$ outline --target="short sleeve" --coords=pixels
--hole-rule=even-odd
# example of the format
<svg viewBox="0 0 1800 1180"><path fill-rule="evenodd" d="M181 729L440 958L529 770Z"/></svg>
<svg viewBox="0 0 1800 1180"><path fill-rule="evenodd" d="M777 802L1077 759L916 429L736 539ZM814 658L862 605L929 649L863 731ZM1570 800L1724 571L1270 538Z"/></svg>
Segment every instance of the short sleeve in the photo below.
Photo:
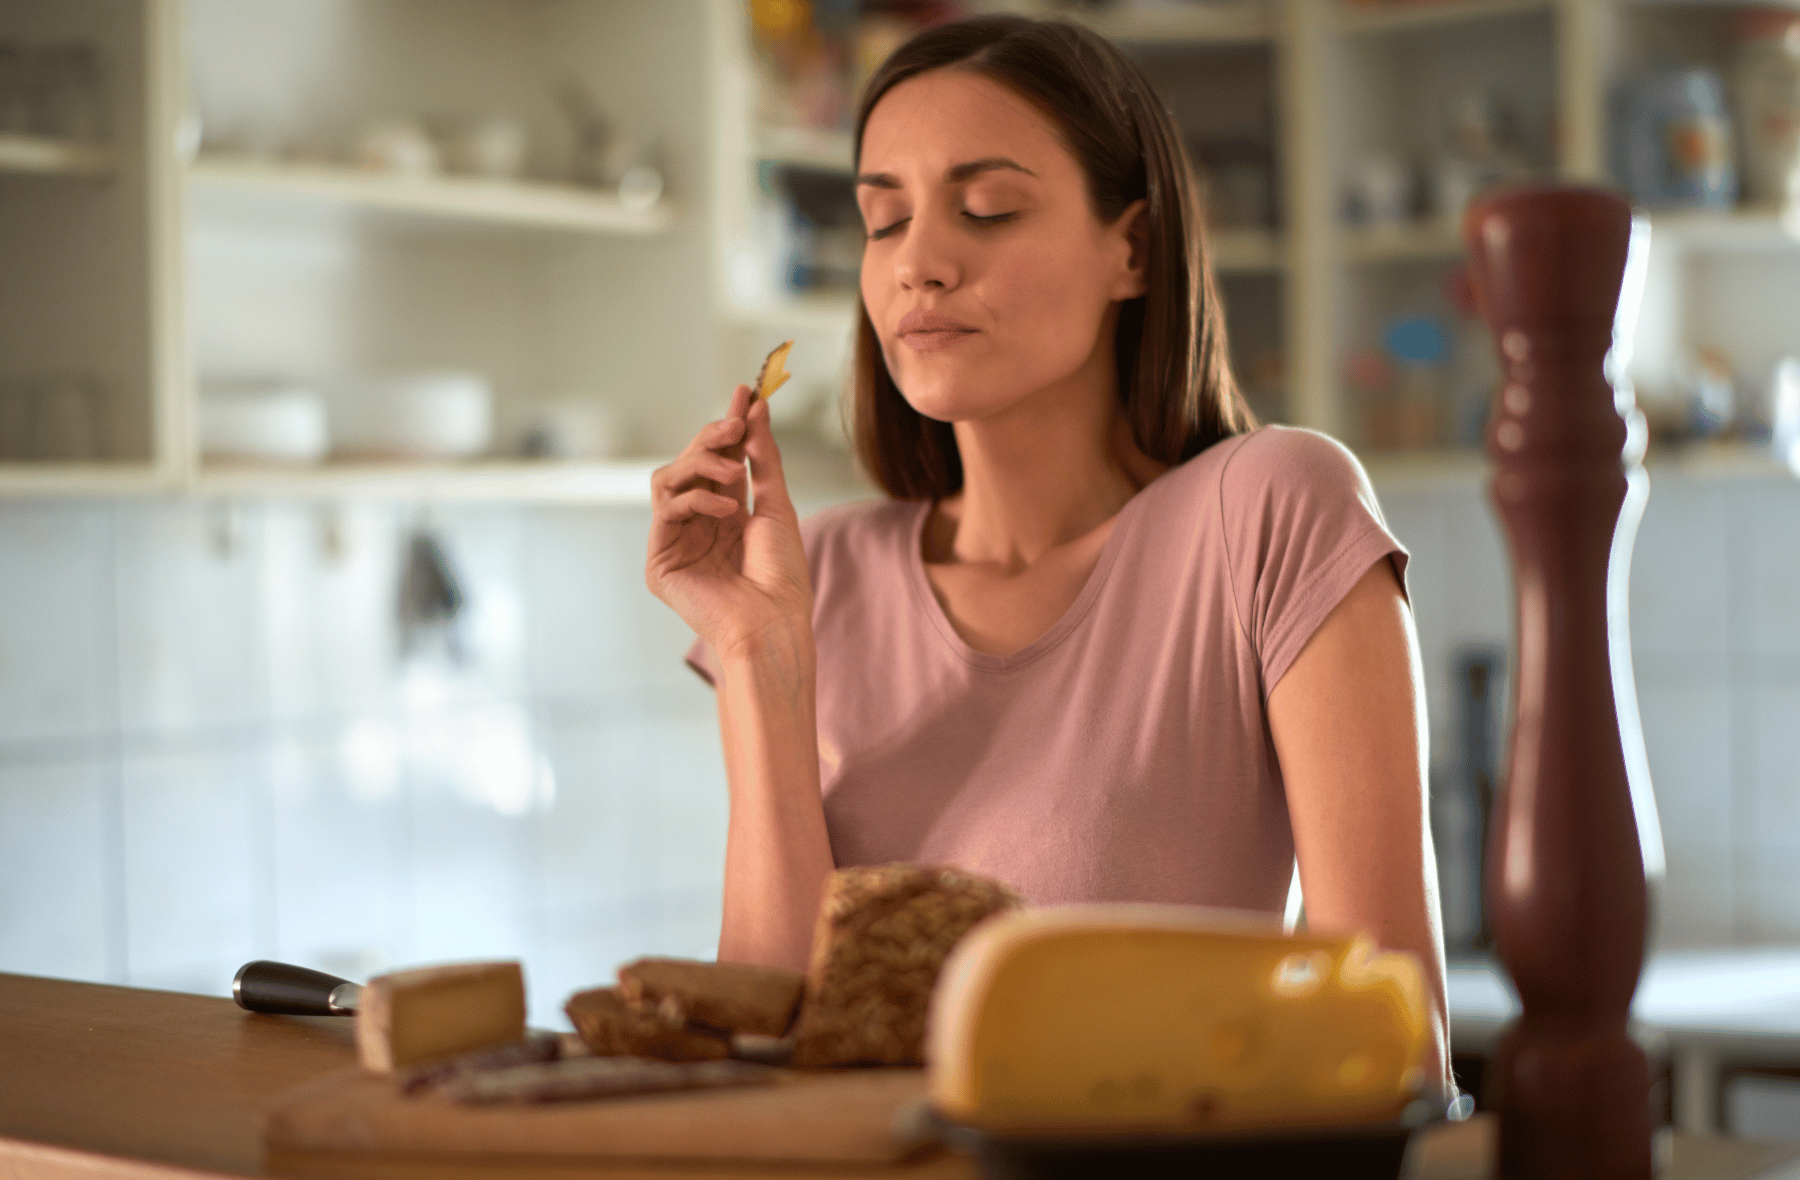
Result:
<svg viewBox="0 0 1800 1180"><path fill-rule="evenodd" d="M1404 594L1407 552L1386 529L1372 486L1359 462L1344 446L1319 433L1293 428L1267 427L1246 438L1228 460L1220 478L1220 507L1229 560L1233 604L1241 631L1258 656L1264 701L1326 618L1379 559L1389 557Z"/></svg>

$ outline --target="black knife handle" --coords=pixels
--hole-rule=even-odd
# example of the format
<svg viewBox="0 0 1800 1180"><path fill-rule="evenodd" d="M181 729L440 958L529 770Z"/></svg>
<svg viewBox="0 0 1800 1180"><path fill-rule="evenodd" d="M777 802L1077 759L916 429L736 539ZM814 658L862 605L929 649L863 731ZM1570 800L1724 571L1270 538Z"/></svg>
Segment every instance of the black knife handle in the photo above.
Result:
<svg viewBox="0 0 1800 1180"><path fill-rule="evenodd" d="M233 996L240 1007L253 1012L276 1014L328 1016L354 1014L356 985L326 973L279 962L259 960L247 963L238 971L233 983Z"/></svg>

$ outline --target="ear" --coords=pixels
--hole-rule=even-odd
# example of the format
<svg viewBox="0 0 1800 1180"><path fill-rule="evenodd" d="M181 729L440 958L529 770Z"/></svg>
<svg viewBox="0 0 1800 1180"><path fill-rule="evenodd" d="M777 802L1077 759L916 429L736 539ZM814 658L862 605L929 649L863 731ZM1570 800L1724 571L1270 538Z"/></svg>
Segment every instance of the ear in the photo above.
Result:
<svg viewBox="0 0 1800 1180"><path fill-rule="evenodd" d="M1147 289L1147 201L1141 198L1127 207L1108 232L1117 237L1117 243L1124 255L1124 265L1116 276L1111 296L1114 301L1121 301L1143 296Z"/></svg>

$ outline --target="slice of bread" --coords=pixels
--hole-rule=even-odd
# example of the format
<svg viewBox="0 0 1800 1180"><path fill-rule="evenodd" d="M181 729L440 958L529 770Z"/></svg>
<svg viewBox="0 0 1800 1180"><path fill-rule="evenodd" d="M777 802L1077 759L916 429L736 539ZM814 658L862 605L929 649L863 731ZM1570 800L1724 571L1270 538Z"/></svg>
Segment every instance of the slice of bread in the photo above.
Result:
<svg viewBox="0 0 1800 1180"><path fill-rule="evenodd" d="M618 991L626 1003L678 1012L684 1020L729 1033L753 1033L780 1038L787 1032L800 1001L804 978L799 972L759 965L645 957L620 968Z"/></svg>

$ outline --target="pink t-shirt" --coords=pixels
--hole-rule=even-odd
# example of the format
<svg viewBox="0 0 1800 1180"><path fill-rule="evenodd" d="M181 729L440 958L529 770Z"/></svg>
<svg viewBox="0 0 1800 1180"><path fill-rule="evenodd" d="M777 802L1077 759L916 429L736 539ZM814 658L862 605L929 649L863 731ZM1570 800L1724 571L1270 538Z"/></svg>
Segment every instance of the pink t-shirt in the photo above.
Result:
<svg viewBox="0 0 1800 1180"><path fill-rule="evenodd" d="M1191 903L1270 911L1282 908L1292 869L1293 846L1281 774L1265 717L1268 695L1323 620L1376 561L1388 555L1403 579L1406 553L1387 531L1361 466L1345 448L1316 432L1270 427L1223 441L1152 482L1125 505L1086 584L1064 615L1040 638L1008 657L980 653L959 638L934 595L922 562L921 535L930 505L915 501L861 503L823 511L802 525L815 594L820 772L831 849L838 866L902 861L953 864L1003 879L1035 903L1124 900ZM688 660L711 683L718 679L713 653L697 640Z"/></svg>

